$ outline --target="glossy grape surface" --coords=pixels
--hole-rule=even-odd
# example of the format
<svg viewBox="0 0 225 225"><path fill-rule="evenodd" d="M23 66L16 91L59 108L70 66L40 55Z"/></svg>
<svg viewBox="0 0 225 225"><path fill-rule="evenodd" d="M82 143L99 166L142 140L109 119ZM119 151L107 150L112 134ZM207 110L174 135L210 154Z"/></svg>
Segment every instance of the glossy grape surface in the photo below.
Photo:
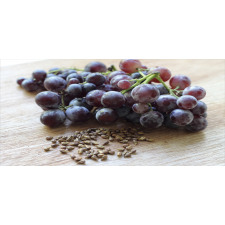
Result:
<svg viewBox="0 0 225 225"><path fill-rule="evenodd" d="M160 93L158 89L154 85L148 84L142 84L138 86L137 86L132 90L131 95L136 102L143 103L150 103L155 101L160 95Z"/></svg>
<svg viewBox="0 0 225 225"><path fill-rule="evenodd" d="M142 114L148 112L150 108L148 104L142 103L136 103L132 106L132 110L137 113L140 114Z"/></svg>
<svg viewBox="0 0 225 225"><path fill-rule="evenodd" d="M180 87L176 90L183 90L187 87L191 85L191 81L190 78L184 75L177 75L173 76L170 80L170 85L172 89L174 89L178 87Z"/></svg>
<svg viewBox="0 0 225 225"><path fill-rule="evenodd" d="M140 122L143 127L150 128L157 128L161 126L162 126L164 119L163 115L160 112L156 111L152 111L148 112L144 114L140 117Z"/></svg>
<svg viewBox="0 0 225 225"><path fill-rule="evenodd" d="M93 73L89 74L86 78L86 82L96 84L94 85L99 86L103 84L103 82L104 84L106 79L105 76L100 73Z"/></svg>
<svg viewBox="0 0 225 225"><path fill-rule="evenodd" d="M32 78L36 80L38 82L39 81L43 82L45 79L47 75L46 71L42 70L35 70L32 74Z"/></svg>
<svg viewBox="0 0 225 225"><path fill-rule="evenodd" d="M103 106L111 108L118 108L124 105L125 101L125 97L120 92L114 91L110 91L105 93L104 94L101 99L101 102Z"/></svg>
<svg viewBox="0 0 225 225"><path fill-rule="evenodd" d="M194 117L194 115L190 112L192 111L180 109L176 109L174 110L170 113L170 120L175 124L179 126L184 126L189 124L193 121Z"/></svg>
<svg viewBox="0 0 225 225"><path fill-rule="evenodd" d="M179 108L184 109L194 109L192 108L196 107L197 103L197 99L194 97L190 95L184 95L177 99L177 104Z"/></svg>
<svg viewBox="0 0 225 225"><path fill-rule="evenodd" d="M87 72L93 72L91 73L98 72L105 72L107 71L107 67L105 66L106 65L100 62L91 62L85 66L84 71Z"/></svg>
<svg viewBox="0 0 225 225"><path fill-rule="evenodd" d="M122 59L119 65L120 69L125 72L128 73L132 73L137 72L137 69L142 67L142 65L140 61L136 59L124 59L123 61Z"/></svg>
<svg viewBox="0 0 225 225"><path fill-rule="evenodd" d="M189 131L195 132L200 131L206 128L208 124L206 118L202 116L195 116L193 120L189 125L185 126L185 129Z"/></svg>
<svg viewBox="0 0 225 225"><path fill-rule="evenodd" d="M204 98L206 94L206 93L205 89L199 86L191 86L186 88L185 88L183 92L183 95L190 95L194 96L197 100L200 100Z"/></svg>
<svg viewBox="0 0 225 225"><path fill-rule="evenodd" d="M65 90L66 86L67 86L67 82L64 79L57 76L53 76L48 78L44 80L44 86L47 90L55 92L59 92Z"/></svg>
<svg viewBox="0 0 225 225"><path fill-rule="evenodd" d="M26 91L30 92L37 91L39 88L39 86L37 82L36 82L32 79L24 79L21 84L21 87L25 89Z"/></svg>
<svg viewBox="0 0 225 225"><path fill-rule="evenodd" d="M156 68L151 68L150 71L152 73L159 73L161 78L164 82L168 81L171 77L171 73L170 70L166 69L168 68L162 67L154 67ZM156 78L155 78L151 80L153 81L151 82L160 83Z"/></svg>
<svg viewBox="0 0 225 225"><path fill-rule="evenodd" d="M177 98L173 96L169 95L160 95L158 99L155 102L157 110L161 112L170 112L175 109L177 108Z"/></svg>
<svg viewBox="0 0 225 225"><path fill-rule="evenodd" d="M69 107L66 111L66 114L67 118L73 122L82 122L86 121L90 118L90 114L89 110L85 107L81 106L71 106L73 107Z"/></svg>
<svg viewBox="0 0 225 225"><path fill-rule="evenodd" d="M195 106L192 110L191 108L191 112L195 115L204 115L205 114L207 110L207 106L204 102L200 101L198 101L196 107Z"/></svg>
<svg viewBox="0 0 225 225"><path fill-rule="evenodd" d="M47 126L52 127L56 127L64 123L64 122L66 118L65 113L61 110L57 109L53 109L53 110L44 111L41 115L40 119L41 123L42 123Z"/></svg>
<svg viewBox="0 0 225 225"><path fill-rule="evenodd" d="M66 90L66 91L68 94L69 95L74 98L78 97L82 97L83 93L82 86L79 84L72 84L68 86Z"/></svg>
<svg viewBox="0 0 225 225"><path fill-rule="evenodd" d="M100 109L96 114L96 118L99 123L107 125L112 123L116 121L118 119L118 115L117 115L116 111L110 108L102 108L104 109Z"/></svg>
<svg viewBox="0 0 225 225"><path fill-rule="evenodd" d="M90 91L86 96L86 101L89 105L97 107L101 107L102 106L101 99L104 93L106 93L105 91L101 90L92 90L94 91Z"/></svg>

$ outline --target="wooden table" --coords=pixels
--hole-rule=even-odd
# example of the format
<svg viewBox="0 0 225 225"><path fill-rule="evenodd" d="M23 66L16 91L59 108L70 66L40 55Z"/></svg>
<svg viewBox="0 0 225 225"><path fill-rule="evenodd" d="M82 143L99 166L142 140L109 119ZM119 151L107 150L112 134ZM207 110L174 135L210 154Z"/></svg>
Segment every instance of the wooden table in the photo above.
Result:
<svg viewBox="0 0 225 225"><path fill-rule="evenodd" d="M142 143L137 148L138 153L131 158L117 158L117 156L112 156L105 162L100 161L96 162L88 160L86 165L100 165L115 166L120 165L159 166L178 165L182 166L207 165L225 165L225 147L224 142L225 138L224 121L224 102L225 93L224 76L225 60L142 60L143 64L150 66L154 66L158 65L167 67L171 70L173 74L185 74L191 77L193 85L203 86L207 91L207 95L204 100L208 106L208 120L209 124L206 130L196 133L191 133L163 128L152 131L147 135L155 140L153 143ZM60 135L71 134L76 130L81 130L90 127L95 127L99 126L96 122L90 121L81 125L77 124L67 127L62 127L54 129L47 128L40 123L39 118L42 111L34 102L35 93L28 93L17 86L16 79L21 76L29 77L34 69L48 69L55 66L64 67L68 67L75 66L81 68L91 60L46 60L32 63L5 67L1 67L1 138L0 165L66 165L71 166L76 164L69 156L60 154L58 150L52 151L47 153L43 151L43 147L48 146L45 136L56 136ZM99 60L109 65L114 64L118 67L119 60ZM113 127L118 127L125 126L123 122L117 122Z"/></svg>

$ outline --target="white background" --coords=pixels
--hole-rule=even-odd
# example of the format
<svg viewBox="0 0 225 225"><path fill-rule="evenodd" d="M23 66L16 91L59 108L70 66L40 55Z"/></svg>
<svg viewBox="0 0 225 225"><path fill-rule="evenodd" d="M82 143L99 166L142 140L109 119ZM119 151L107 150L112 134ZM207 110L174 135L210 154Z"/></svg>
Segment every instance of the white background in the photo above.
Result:
<svg viewBox="0 0 225 225"><path fill-rule="evenodd" d="M37 1L23 0L18 1L7 0L1 1L0 10L1 33L0 38L0 58L6 60L24 59L69 58L172 58L225 58L224 39L224 12L223 1L216 0L212 1L186 1L164 0L150 1L144 0L134 1L116 0L112 1L100 0L84 0L80 1L70 0L59 1L41 0ZM224 212L225 190L223 167L107 167L101 168L89 167L0 167L0 225L7 225L21 224L25 225L64 224L68 225L72 224L125 225L149 224L154 225L162 224L197 225L206 224L220 225L225 224Z"/></svg>

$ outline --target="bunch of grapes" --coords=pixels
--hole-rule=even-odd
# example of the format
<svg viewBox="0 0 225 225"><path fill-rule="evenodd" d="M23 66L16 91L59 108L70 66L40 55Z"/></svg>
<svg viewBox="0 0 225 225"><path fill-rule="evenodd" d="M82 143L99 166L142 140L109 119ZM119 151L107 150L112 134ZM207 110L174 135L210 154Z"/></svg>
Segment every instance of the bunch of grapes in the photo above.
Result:
<svg viewBox="0 0 225 225"><path fill-rule="evenodd" d="M101 62L92 62L85 66L84 70L68 69L52 68L47 73L42 70L37 70L32 73L32 79L21 78L16 81L21 87L28 91L36 91L41 88L42 92L38 93L35 98L36 103L44 110L40 118L42 123L50 127L55 127L64 123L66 119L75 123L87 121L94 116L100 124L111 124L120 118L124 118L132 123L139 124L148 129L152 129L164 126L171 128L184 128L190 131L200 131L207 127L207 107L205 103L199 100L204 98L206 94L204 88L197 86L191 86L191 80L186 75L176 75L172 77L170 70L164 67L157 67L149 68L137 60L131 59L121 60L119 66L121 70L116 70L115 65L108 68ZM168 81L170 86L165 83Z"/></svg>

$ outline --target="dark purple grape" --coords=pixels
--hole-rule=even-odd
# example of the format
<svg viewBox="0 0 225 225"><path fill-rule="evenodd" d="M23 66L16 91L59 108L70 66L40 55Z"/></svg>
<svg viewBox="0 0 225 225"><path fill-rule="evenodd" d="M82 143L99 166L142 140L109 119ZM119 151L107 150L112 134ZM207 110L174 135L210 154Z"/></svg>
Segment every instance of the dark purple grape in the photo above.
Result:
<svg viewBox="0 0 225 225"><path fill-rule="evenodd" d="M68 86L66 90L66 93L68 93L68 95L74 98L81 97L82 97L83 93L82 86L79 84L72 84Z"/></svg>
<svg viewBox="0 0 225 225"><path fill-rule="evenodd" d="M77 73L77 71L72 69L67 69L62 72L64 73L59 74L58 77L60 77L64 79L65 81L67 77L67 76L73 73Z"/></svg>
<svg viewBox="0 0 225 225"><path fill-rule="evenodd" d="M194 97L190 95L184 95L177 99L177 104L179 108L184 109L193 109L197 104L197 99Z"/></svg>
<svg viewBox="0 0 225 225"><path fill-rule="evenodd" d="M103 106L115 109L116 108L118 108L124 105L125 101L125 98L122 93L115 91L111 91L104 93L104 94L101 99L101 102Z"/></svg>
<svg viewBox="0 0 225 225"><path fill-rule="evenodd" d="M21 86L22 82L27 78L20 77L22 78L18 78L17 80L17 84Z"/></svg>
<svg viewBox="0 0 225 225"><path fill-rule="evenodd" d="M55 74L56 75L64 73L63 72L60 68L56 67L49 69L48 73Z"/></svg>
<svg viewBox="0 0 225 225"><path fill-rule="evenodd" d="M116 111L110 108L103 108L99 110L96 114L96 118L99 123L107 125L112 123L116 121L118 119L118 115L117 115Z"/></svg>
<svg viewBox="0 0 225 225"><path fill-rule="evenodd" d="M40 119L41 123L42 123L47 126L52 127L56 127L60 125L64 122L66 118L65 113L61 110L57 109L53 109L53 110L44 111L41 115Z"/></svg>
<svg viewBox="0 0 225 225"><path fill-rule="evenodd" d="M169 94L168 90L165 88L163 84L156 84L155 86L157 87L160 93L160 95Z"/></svg>
<svg viewBox="0 0 225 225"><path fill-rule="evenodd" d="M150 108L148 104L142 103L136 103L132 106L132 110L137 113L142 114L148 112Z"/></svg>
<svg viewBox="0 0 225 225"><path fill-rule="evenodd" d="M92 90L94 91L90 91L86 96L86 101L89 105L97 107L101 107L102 106L101 101L101 99L104 93L106 93L105 91L99 90Z"/></svg>
<svg viewBox="0 0 225 225"><path fill-rule="evenodd" d="M131 91L127 92L124 94L125 99L125 103L126 105L131 107L132 105L136 103L136 102L131 95Z"/></svg>
<svg viewBox="0 0 225 225"><path fill-rule="evenodd" d="M185 88L183 91L183 95L189 95L193 96L198 100L200 100L204 98L206 94L206 92L204 88L197 86L192 86Z"/></svg>
<svg viewBox="0 0 225 225"><path fill-rule="evenodd" d="M150 103L155 101L160 95L160 93L156 86L151 84L142 84L137 86L132 90L131 95L136 102L143 103Z"/></svg>
<svg viewBox="0 0 225 225"><path fill-rule="evenodd" d="M64 79L57 76L53 76L48 78L44 80L44 86L47 90L55 92L60 92L64 90L65 90L65 89L67 85L67 83Z"/></svg>
<svg viewBox="0 0 225 225"><path fill-rule="evenodd" d="M195 116L192 122L186 126L185 127L186 130L194 132L200 131L206 128L208 124L206 118L202 116Z"/></svg>
<svg viewBox="0 0 225 225"><path fill-rule="evenodd" d="M100 62L97 62L93 61L95 62L91 62L85 66L84 71L87 72L93 72L91 73L98 72L105 72L107 71L107 67L105 66L106 65Z"/></svg>
<svg viewBox="0 0 225 225"><path fill-rule="evenodd" d="M69 80L67 86L68 84L68 86L72 84L79 84L81 82L76 78L72 78L70 79Z"/></svg>
<svg viewBox="0 0 225 225"><path fill-rule="evenodd" d="M117 114L120 118L127 116L130 112L130 110L131 112L130 107L126 106L121 106L123 107L117 108L115 109Z"/></svg>
<svg viewBox="0 0 225 225"><path fill-rule="evenodd" d="M83 92L85 95L91 91L96 89L96 85L92 83L86 83L82 85L83 91Z"/></svg>
<svg viewBox="0 0 225 225"><path fill-rule="evenodd" d="M207 113L206 112L200 116L203 116L201 117L207 118Z"/></svg>
<svg viewBox="0 0 225 225"><path fill-rule="evenodd" d="M196 106L192 109L190 111L195 115L204 115L205 114L207 110L207 106L204 102L200 101L198 101Z"/></svg>
<svg viewBox="0 0 225 225"><path fill-rule="evenodd" d="M35 70L32 74L32 78L38 82L41 81L42 83L45 79L47 75L46 71L42 70Z"/></svg>
<svg viewBox="0 0 225 225"><path fill-rule="evenodd" d="M173 96L169 95L160 95L158 99L155 101L156 107L159 110L157 111L164 112L170 112L175 109L177 108L177 98Z"/></svg>
<svg viewBox="0 0 225 225"><path fill-rule="evenodd" d="M179 87L178 90L183 90L187 87L191 85L191 81L190 78L184 75L177 75L173 76L170 80L170 85L172 89L174 89L178 87Z"/></svg>
<svg viewBox="0 0 225 225"><path fill-rule="evenodd" d="M72 73L68 75L66 79L66 81L68 81L72 78L75 78L79 80L81 84L83 82L83 78L80 74L76 73Z"/></svg>
<svg viewBox="0 0 225 225"><path fill-rule="evenodd" d="M190 124L193 120L194 117L191 111L187 110L180 109L177 109L173 110L170 114L170 118L173 123L179 126L184 126Z"/></svg>
<svg viewBox="0 0 225 225"><path fill-rule="evenodd" d="M150 128L156 128L160 127L163 123L164 119L164 117L160 112L156 111L152 111L148 112L144 114L140 117L140 122L143 127Z"/></svg>
<svg viewBox="0 0 225 225"><path fill-rule="evenodd" d="M73 107L69 107L66 111L66 114L67 118L73 122L82 122L87 121L90 117L90 113L88 109L84 107L80 106L71 106Z"/></svg>
<svg viewBox="0 0 225 225"><path fill-rule="evenodd" d="M105 76L100 73L93 73L89 74L86 78L86 82L96 84L94 85L99 86L103 84L103 82L104 84L106 79Z"/></svg>
<svg viewBox="0 0 225 225"><path fill-rule="evenodd" d="M140 122L140 117L141 115L134 112L130 112L126 117L127 121L131 122L135 124L141 123Z"/></svg>
<svg viewBox="0 0 225 225"><path fill-rule="evenodd" d="M21 87L25 89L25 90L30 92L37 91L39 88L39 86L37 82L36 82L32 79L26 79L22 81Z"/></svg>
<svg viewBox="0 0 225 225"><path fill-rule="evenodd" d="M87 104L85 99L83 98L77 98L72 100L71 100L69 104L71 106L81 106L86 108L90 111L93 107Z"/></svg>
<svg viewBox="0 0 225 225"><path fill-rule="evenodd" d="M61 102L61 97L57 93L49 91L43 91L45 92L41 92L36 95L35 100L36 104L43 108L45 110L52 109L56 109L60 106Z"/></svg>

